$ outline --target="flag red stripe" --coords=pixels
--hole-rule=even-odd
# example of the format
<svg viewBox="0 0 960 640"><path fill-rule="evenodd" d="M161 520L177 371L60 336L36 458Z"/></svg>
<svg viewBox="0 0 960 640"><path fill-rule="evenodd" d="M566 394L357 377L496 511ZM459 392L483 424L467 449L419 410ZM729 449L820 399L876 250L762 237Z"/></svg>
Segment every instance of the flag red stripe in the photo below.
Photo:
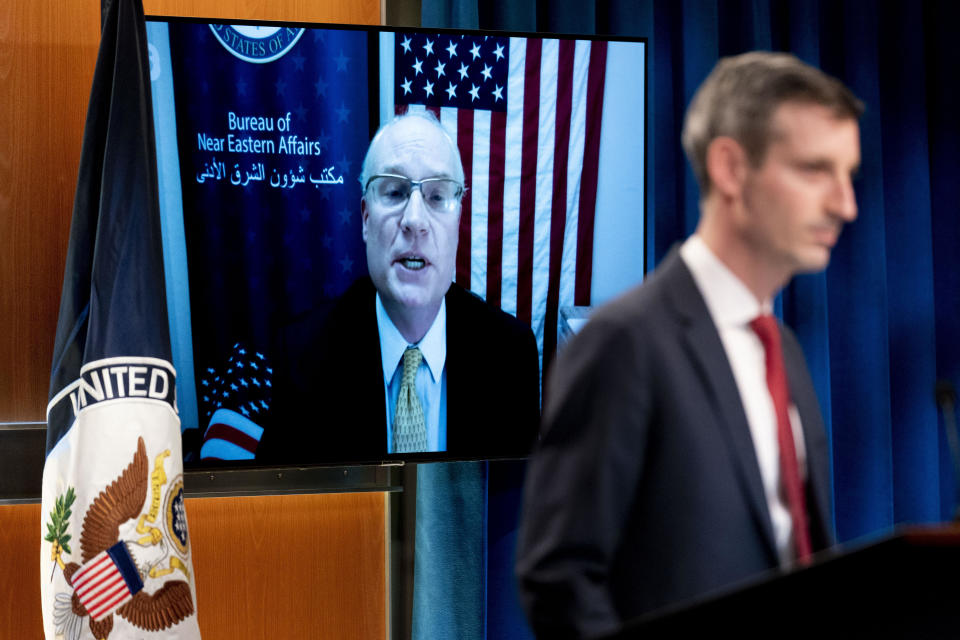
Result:
<svg viewBox="0 0 960 640"><path fill-rule="evenodd" d="M490 154L488 200L487 263L486 299L488 303L498 307L501 307L504 204L506 112L492 112L490 128Z"/></svg>
<svg viewBox="0 0 960 640"><path fill-rule="evenodd" d="M211 424L204 436L204 441L215 439L220 439L236 445L252 453L256 452L259 443L256 439L241 431L231 426L221 423Z"/></svg>
<svg viewBox="0 0 960 640"><path fill-rule="evenodd" d="M584 159L582 167L579 212L578 217L576 269L574 305L589 305L591 301L591 291L594 227L598 177L599 155L607 47L607 43L594 41L591 47L586 104L586 123ZM642 207L642 203L637 203L638 207Z"/></svg>
<svg viewBox="0 0 960 640"><path fill-rule="evenodd" d="M521 178L519 212L517 295L517 318L530 324L532 313L532 288L534 241L534 227L536 196L536 181L539 123L540 87L540 72L542 48L542 42L537 39L529 39L526 46L522 141L521 146Z"/></svg>
<svg viewBox="0 0 960 640"><path fill-rule="evenodd" d="M90 579L90 577L101 571L105 568L104 563L105 560L109 562L108 556L105 552L101 552L100 557L93 559L86 565L77 570L71 582L75 587Z"/></svg>
<svg viewBox="0 0 960 640"><path fill-rule="evenodd" d="M85 604L89 603L92 604L101 597L103 592L113 588L117 583L118 580L122 581L122 577L115 567L111 566L111 570L93 585L86 589L82 592L78 590L77 594Z"/></svg>
<svg viewBox="0 0 960 640"><path fill-rule="evenodd" d="M102 605L91 611L91 617L97 620L106 615L115 607L132 596L132 595L123 582L118 588L114 594L111 594L111 598Z"/></svg>
<svg viewBox="0 0 960 640"><path fill-rule="evenodd" d="M95 581L86 583L82 588L76 590L76 594L85 604L90 603L97 599L99 593L113 585L118 578L122 578L112 565L111 570L98 577Z"/></svg>
<svg viewBox="0 0 960 640"><path fill-rule="evenodd" d="M439 120L441 116L441 108L437 106L425 106L426 110L432 113Z"/></svg>
<svg viewBox="0 0 960 640"><path fill-rule="evenodd" d="M105 554L102 560L98 560L95 564L85 571L73 581L74 587L78 594L94 588L106 578L104 577L109 577L109 572L113 567L112 560ZM106 565L103 561L106 560Z"/></svg>
<svg viewBox="0 0 960 640"><path fill-rule="evenodd" d="M459 285L467 289L471 289L471 245L472 179L474 124L473 119L474 115L473 110L459 109L457 117L457 145L459 149L465 176L464 181L466 192L462 201L458 247L456 261L456 280Z"/></svg>
<svg viewBox="0 0 960 640"><path fill-rule="evenodd" d="M127 586L121 575L117 572L108 584L104 585L100 590L86 598L81 598L82 602L87 609L92 612L103 609L117 594L123 591L128 591Z"/></svg>
<svg viewBox="0 0 960 640"><path fill-rule="evenodd" d="M403 115L407 113L409 106L405 104L395 104L395 115L400 116L398 115Z"/></svg>
<svg viewBox="0 0 960 640"><path fill-rule="evenodd" d="M545 368L547 367L556 345L556 335L560 280L567 207L567 177L572 104L572 78L574 61L575 43L569 40L560 40L558 60L556 111L553 175L553 187L550 236L549 272L544 325L544 338L543 351Z"/></svg>

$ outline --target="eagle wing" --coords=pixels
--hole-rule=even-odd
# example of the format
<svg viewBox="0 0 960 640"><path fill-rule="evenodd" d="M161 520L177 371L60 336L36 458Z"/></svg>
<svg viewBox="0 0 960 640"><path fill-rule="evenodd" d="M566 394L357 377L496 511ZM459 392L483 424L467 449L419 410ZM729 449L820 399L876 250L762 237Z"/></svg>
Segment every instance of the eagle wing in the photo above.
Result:
<svg viewBox="0 0 960 640"><path fill-rule="evenodd" d="M82 562L86 563L99 553L117 542L120 524L138 516L146 498L149 480L149 468L144 439L139 437L137 450L131 462L117 479L104 489L94 500L84 517L80 541Z"/></svg>
<svg viewBox="0 0 960 640"><path fill-rule="evenodd" d="M118 609L117 613L139 628L149 631L158 631L176 624L194 613L192 594L188 583L184 581L168 581L157 591L153 595L146 594L143 590L136 593L131 600Z"/></svg>

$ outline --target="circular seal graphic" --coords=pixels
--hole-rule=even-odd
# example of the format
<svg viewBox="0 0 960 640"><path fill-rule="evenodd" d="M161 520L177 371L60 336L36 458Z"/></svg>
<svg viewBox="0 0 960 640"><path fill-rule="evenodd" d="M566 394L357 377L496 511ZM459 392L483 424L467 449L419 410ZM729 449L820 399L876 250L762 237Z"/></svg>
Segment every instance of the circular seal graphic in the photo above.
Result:
<svg viewBox="0 0 960 640"><path fill-rule="evenodd" d="M164 514L165 532L180 556L186 558L188 547L188 535L186 515L184 503L183 476L178 476L171 484L167 493Z"/></svg>
<svg viewBox="0 0 960 640"><path fill-rule="evenodd" d="M266 26L209 24L211 30L222 45L234 56L245 61L255 63L267 63L282 57L292 48L303 34L305 29L301 28Z"/></svg>

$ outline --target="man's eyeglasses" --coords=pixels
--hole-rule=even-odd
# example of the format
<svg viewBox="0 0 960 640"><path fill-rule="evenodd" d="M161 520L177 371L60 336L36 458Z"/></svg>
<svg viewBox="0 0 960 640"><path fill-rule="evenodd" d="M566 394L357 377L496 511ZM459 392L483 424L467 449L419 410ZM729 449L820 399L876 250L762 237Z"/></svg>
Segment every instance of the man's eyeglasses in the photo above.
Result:
<svg viewBox="0 0 960 640"><path fill-rule="evenodd" d="M414 189L419 189L424 202L428 209L437 213L452 213L457 210L464 187L454 179L439 177L418 181L402 176L390 174L380 174L369 177L364 192L374 203L387 210L398 209L406 205Z"/></svg>

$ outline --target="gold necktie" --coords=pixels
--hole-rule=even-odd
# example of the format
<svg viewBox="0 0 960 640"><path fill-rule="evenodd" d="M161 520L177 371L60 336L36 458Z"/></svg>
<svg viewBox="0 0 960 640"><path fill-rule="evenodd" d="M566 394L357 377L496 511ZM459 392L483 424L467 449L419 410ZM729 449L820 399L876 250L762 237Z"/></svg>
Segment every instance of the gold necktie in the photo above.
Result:
<svg viewBox="0 0 960 640"><path fill-rule="evenodd" d="M418 347L408 347L404 353L402 379L395 411L393 429L394 451L398 453L427 451L426 427L423 410L416 392L415 383L416 375L422 359L422 354Z"/></svg>

